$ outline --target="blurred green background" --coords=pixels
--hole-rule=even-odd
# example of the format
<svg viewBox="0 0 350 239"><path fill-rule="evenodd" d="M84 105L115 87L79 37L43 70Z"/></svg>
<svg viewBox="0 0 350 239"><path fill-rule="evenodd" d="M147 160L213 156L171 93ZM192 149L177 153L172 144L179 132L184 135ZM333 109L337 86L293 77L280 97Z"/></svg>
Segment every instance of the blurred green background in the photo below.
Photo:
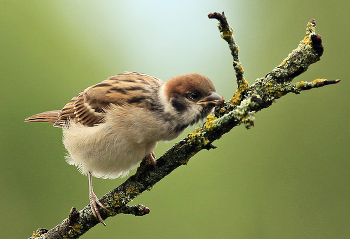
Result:
<svg viewBox="0 0 350 239"><path fill-rule="evenodd" d="M68 0L52 1L37 0L33 1L0 1L1 32L0 143L0 229L2 238L28 238L37 227L51 228L66 218L71 207L81 208L88 204L88 179L64 161L65 150L61 142L61 131L50 124L23 123L24 118L43 111L60 109L78 92L113 75L127 71L139 71L166 80L175 75L193 72L199 72L211 78L220 94L229 99L236 88L230 53L225 42L220 37L216 20L209 20L206 14L216 11L225 11L240 49L240 55L247 80L251 83L277 66L297 45L304 36L307 22L314 17L317 21L317 33L321 34L325 50L321 60L294 81L313 80L317 78L342 79L341 83L305 92L300 95L288 95L279 100L271 107L257 114L254 128L247 130L241 125L215 143L217 150L199 152L187 165L179 168L159 183L149 192L145 192L132 203L150 206L151 213L143 217L121 215L106 220L107 226L98 225L81 238L319 238L350 238L350 215L349 98L349 40L350 0L336 1L198 1L185 0L175 1L72 1ZM108 180L94 179L95 193L100 196L122 183L125 179ZM175 143L160 143L155 152L159 156Z"/></svg>

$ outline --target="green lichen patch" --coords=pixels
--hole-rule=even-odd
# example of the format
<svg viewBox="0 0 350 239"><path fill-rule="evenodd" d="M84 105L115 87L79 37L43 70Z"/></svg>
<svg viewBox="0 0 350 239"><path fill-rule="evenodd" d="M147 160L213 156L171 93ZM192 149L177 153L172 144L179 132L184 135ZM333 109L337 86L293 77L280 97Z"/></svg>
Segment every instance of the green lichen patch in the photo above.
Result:
<svg viewBox="0 0 350 239"><path fill-rule="evenodd" d="M69 227L70 229L76 231L74 232L80 233L82 228L82 225L81 225L77 223L72 224L74 225L69 225Z"/></svg>
<svg viewBox="0 0 350 239"><path fill-rule="evenodd" d="M131 186L128 186L125 190L126 195L130 196L134 196L138 194L139 193L139 189L134 185L129 185Z"/></svg>

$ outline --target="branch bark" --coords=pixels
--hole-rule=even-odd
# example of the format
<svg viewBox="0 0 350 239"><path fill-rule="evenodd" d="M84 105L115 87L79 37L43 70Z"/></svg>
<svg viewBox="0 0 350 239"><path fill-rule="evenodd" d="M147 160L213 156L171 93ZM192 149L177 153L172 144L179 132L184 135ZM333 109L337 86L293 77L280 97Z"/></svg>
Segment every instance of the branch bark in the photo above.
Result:
<svg viewBox="0 0 350 239"><path fill-rule="evenodd" d="M150 190L155 184L181 165L186 165L190 158L203 149L208 149L216 148L211 144L234 127L243 124L248 128L254 125L255 116L256 112L268 107L277 99L289 93L298 94L302 91L337 83L341 80L316 79L310 82L301 81L293 84L291 81L296 77L306 71L310 65L320 60L323 53L323 49L321 37L315 33L316 22L313 18L307 25L306 35L295 50L275 68L264 77L257 79L251 86L244 78L244 71L238 56L238 48L233 37L233 31L228 23L224 13L210 13L207 17L219 20L218 26L222 37L228 44L233 58L233 65L237 81L237 88L233 97L217 108L213 114L208 116L205 123L176 144L157 160L157 170L145 162L141 163L135 175L130 176L124 183L104 195L100 200L106 207L108 211L101 209L100 212L103 219L120 214L132 214L136 216L146 215L151 211L148 207L141 205L128 206L128 203L146 190ZM88 205L79 211L75 208L71 209L68 217L51 230L40 228L34 232L31 238L78 238L94 226L99 223L93 215L89 204Z"/></svg>

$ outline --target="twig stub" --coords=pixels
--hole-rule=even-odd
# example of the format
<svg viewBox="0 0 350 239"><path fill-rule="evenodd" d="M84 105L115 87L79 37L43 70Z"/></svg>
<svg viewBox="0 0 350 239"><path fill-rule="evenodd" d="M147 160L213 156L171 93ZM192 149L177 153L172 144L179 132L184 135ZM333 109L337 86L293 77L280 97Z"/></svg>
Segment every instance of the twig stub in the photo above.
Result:
<svg viewBox="0 0 350 239"><path fill-rule="evenodd" d="M220 23L222 26L223 27L227 27L228 25L227 19L226 18L224 12L220 13L216 12L212 13L210 13L208 14L208 18L213 19L217 19Z"/></svg>

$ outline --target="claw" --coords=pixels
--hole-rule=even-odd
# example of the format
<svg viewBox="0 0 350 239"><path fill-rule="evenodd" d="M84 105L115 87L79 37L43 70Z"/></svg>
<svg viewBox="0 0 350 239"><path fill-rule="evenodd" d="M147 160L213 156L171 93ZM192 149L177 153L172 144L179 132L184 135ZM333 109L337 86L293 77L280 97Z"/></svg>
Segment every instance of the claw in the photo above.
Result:
<svg viewBox="0 0 350 239"><path fill-rule="evenodd" d="M154 166L154 170L156 171L157 169L156 162L155 158L156 159L155 153L153 151L146 157L148 158L148 162L149 164Z"/></svg>

